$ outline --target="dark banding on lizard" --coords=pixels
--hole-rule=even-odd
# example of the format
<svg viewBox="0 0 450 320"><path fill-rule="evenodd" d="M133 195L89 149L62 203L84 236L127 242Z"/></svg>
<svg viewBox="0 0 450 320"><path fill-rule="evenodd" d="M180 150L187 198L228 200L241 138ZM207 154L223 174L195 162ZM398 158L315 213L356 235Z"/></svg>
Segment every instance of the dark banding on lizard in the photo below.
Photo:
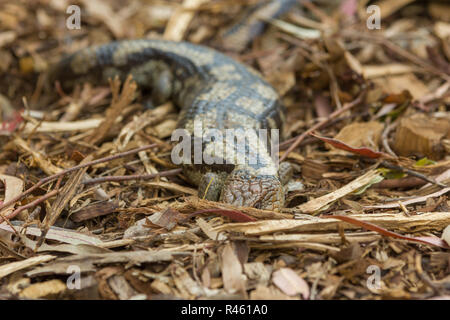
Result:
<svg viewBox="0 0 450 320"><path fill-rule="evenodd" d="M299 0L272 0L270 1L261 1L251 7L249 11L244 14L240 20L222 33L220 43L223 48L236 51L241 51L247 47L252 40L264 31L268 19L273 19L278 17L290 10Z"/></svg>
<svg viewBox="0 0 450 320"><path fill-rule="evenodd" d="M212 49L184 42L174 42L159 40L127 40L86 48L72 54L62 59L50 72L50 79L59 79L63 85L72 83L81 79L99 79L105 81L110 77L117 75L123 80L130 73L141 89L151 88L153 97L159 103L171 98L181 109L177 128L184 128L193 138L200 138L209 129L217 129L226 136L225 129L240 129L255 132L259 129L281 129L284 119L283 107L277 94L272 87L259 76L257 72ZM203 141L202 148L204 154L215 159L222 158L224 164L199 164L185 165L183 171L190 181L199 186L199 196L216 201L218 200L238 206L247 206L277 211L284 206L284 190L278 174L278 169L271 157L267 146L253 150L259 143L251 138L247 138L245 151L254 151L259 156L254 164L249 164L247 153L241 154L238 150L232 159L225 158L230 155L225 152L225 144L218 144L212 141ZM200 134L194 132L194 122L204 128ZM237 144L233 141L229 147L237 150ZM242 158L246 159L243 164L235 161Z"/></svg>

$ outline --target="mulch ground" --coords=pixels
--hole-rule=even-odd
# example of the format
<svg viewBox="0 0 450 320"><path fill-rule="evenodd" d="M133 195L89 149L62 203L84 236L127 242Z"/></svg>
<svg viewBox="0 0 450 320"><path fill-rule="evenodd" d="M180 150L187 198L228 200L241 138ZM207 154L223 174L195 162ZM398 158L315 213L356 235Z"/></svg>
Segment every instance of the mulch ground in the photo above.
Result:
<svg viewBox="0 0 450 320"><path fill-rule="evenodd" d="M369 2L356 0L299 2L277 19L265 19L265 31L242 47L226 39L226 31L240 21L246 21L254 4L262 1L204 0L163 1L0 1L0 103L2 114L0 161L0 297L7 299L160 299L450 299L450 65L450 4L444 1L382 0ZM160 38L208 45L259 71L278 91L286 108L285 141L280 144L280 157L291 163L296 171L288 186L286 206L280 213L199 200L196 190L171 161L171 135L177 124L178 108L169 102L148 109L131 79L121 83L117 79L104 83L78 83L72 90L65 90L57 83L46 86L46 73L63 55L94 44L132 38ZM72 3L81 7L81 28L70 30L66 24L71 14L65 12ZM380 29L376 28L376 7L380 9Z"/></svg>

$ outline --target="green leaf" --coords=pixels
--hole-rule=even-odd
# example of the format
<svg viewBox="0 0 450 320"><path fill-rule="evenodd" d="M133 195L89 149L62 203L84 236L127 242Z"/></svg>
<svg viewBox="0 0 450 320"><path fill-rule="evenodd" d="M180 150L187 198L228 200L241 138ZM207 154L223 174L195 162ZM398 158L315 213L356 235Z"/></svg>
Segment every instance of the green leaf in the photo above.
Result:
<svg viewBox="0 0 450 320"><path fill-rule="evenodd" d="M415 166L423 167L424 166L436 164L436 162L427 158L428 157L425 157L421 159L417 161L416 160Z"/></svg>
<svg viewBox="0 0 450 320"><path fill-rule="evenodd" d="M406 176L406 174L402 172L402 171L385 168L378 168L379 172L382 174L385 179L398 179L402 178Z"/></svg>

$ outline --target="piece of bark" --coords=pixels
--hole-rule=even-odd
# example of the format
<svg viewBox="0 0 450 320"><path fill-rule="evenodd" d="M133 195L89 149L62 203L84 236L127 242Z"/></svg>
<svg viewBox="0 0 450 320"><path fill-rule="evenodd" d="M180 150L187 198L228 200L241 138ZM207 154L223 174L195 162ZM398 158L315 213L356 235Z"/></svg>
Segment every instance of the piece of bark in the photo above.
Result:
<svg viewBox="0 0 450 320"><path fill-rule="evenodd" d="M221 258L222 264L222 275L224 287L225 291L229 293L233 293L245 290L246 281L246 277L243 273L243 269L241 264L238 258L231 245L229 244L225 246Z"/></svg>
<svg viewBox="0 0 450 320"><path fill-rule="evenodd" d="M400 120L395 135L394 148L397 154L403 156L413 156L411 155L425 156L431 159L438 160L442 158L446 152L441 140L450 136L450 118L437 118L418 113Z"/></svg>
<svg viewBox="0 0 450 320"><path fill-rule="evenodd" d="M255 222L239 223L231 223L220 225L213 229L219 232L223 231L230 232L241 232L248 236L254 236L277 233L308 232L321 232L338 230L341 224L345 230L354 230L360 227L331 218L331 217L324 218L314 217L303 220L286 219L282 220L263 220ZM419 215L409 216L400 215L396 213L391 214L387 213L359 214L352 215L351 217L370 223L375 224L380 227L387 228L392 231L412 233L410 232L437 230L443 230L450 222L450 212L427 212Z"/></svg>
<svg viewBox="0 0 450 320"><path fill-rule="evenodd" d="M384 127L382 123L375 121L368 122L356 122L348 125L341 129L340 132L333 138L345 143L354 148L358 148L365 147L377 151L381 137L382 132ZM350 154L346 151L340 150L334 147L330 146L330 148L341 154Z"/></svg>
<svg viewBox="0 0 450 320"><path fill-rule="evenodd" d="M65 283L58 279L50 280L33 284L23 290L18 296L22 298L33 299L55 299L62 296L67 289L67 287Z"/></svg>
<svg viewBox="0 0 450 320"><path fill-rule="evenodd" d="M70 215L70 219L75 222L80 222L100 216L102 216L114 212L118 207L118 202L101 202L94 204L90 205L75 212Z"/></svg>
<svg viewBox="0 0 450 320"><path fill-rule="evenodd" d="M304 178L317 181L323 178L322 175L327 172L328 172L329 168L329 166L318 161L310 159L305 159L305 160L302 166L302 174Z"/></svg>

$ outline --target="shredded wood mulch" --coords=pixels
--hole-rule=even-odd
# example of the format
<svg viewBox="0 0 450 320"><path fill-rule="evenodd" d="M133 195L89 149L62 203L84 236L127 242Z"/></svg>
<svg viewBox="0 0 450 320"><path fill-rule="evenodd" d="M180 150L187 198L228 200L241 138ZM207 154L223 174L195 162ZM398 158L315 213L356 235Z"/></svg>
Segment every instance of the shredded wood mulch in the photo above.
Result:
<svg viewBox="0 0 450 320"><path fill-rule="evenodd" d="M386 0L370 1L355 0L299 2L279 18L264 19L266 29L246 46L236 46L224 40L225 31L243 19L258 1L212 0L154 1L0 1L0 99L2 127L0 157L0 297L7 299L162 299L450 299L450 3L443 1ZM95 44L132 38L159 38L188 41L210 46L260 71L282 96L287 110L286 140L280 144L280 158L292 163L296 172L288 185L287 206L281 213L233 206L198 199L196 188L188 183L181 170L171 162L171 132L176 128L178 109L170 102L148 109L131 77L122 83L113 78L109 84L79 83L70 91L65 91L56 83L50 88L45 87L46 71L65 54ZM66 28L69 4L81 7L81 29ZM378 5L380 28L372 28L377 21L367 6Z"/></svg>

